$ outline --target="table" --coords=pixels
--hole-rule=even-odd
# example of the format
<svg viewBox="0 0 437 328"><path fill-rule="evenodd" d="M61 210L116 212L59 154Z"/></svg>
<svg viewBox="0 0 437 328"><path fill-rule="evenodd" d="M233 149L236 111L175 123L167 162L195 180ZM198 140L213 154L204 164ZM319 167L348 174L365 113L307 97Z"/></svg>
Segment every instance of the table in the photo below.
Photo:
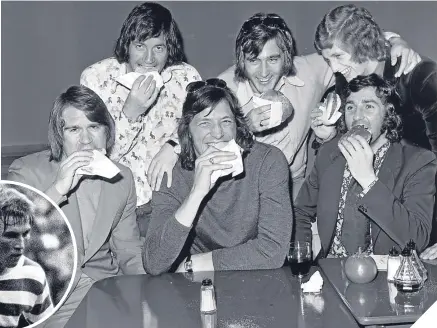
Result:
<svg viewBox="0 0 437 328"><path fill-rule="evenodd" d="M196 273L194 282L181 273L165 274L154 277L149 275L121 276L105 279L94 284L69 321L65 328L157 328L182 327L193 328L197 327L266 328L296 327L301 328L359 328L358 324L344 305L332 286L325 281L321 294L302 294L299 280L292 276L288 266L274 270L238 271L207 273ZM200 297L200 282L203 277L214 278L218 310L216 316L201 316L199 303ZM313 267L311 273L318 269Z"/></svg>
<svg viewBox="0 0 437 328"><path fill-rule="evenodd" d="M340 296L344 303L360 324L366 326L386 325L388 327L410 327L437 299L437 266L426 263L424 263L428 273L428 278L423 288L416 294L408 296L408 294L398 293L395 287L391 284L387 283L387 271L379 271L376 279L368 284L355 284L350 282L345 275L343 269L344 259L332 259L323 259L318 262L322 274L330 283Z"/></svg>

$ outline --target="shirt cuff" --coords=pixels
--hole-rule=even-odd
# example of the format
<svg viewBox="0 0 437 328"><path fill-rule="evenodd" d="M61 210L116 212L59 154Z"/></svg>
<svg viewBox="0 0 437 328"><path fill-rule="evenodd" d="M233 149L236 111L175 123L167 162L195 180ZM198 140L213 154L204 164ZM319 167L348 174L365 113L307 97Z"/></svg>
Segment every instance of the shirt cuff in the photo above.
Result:
<svg viewBox="0 0 437 328"><path fill-rule="evenodd" d="M378 180L378 176L373 182L372 180L372 183L360 193L360 196L361 198L365 196L369 190L373 187Z"/></svg>

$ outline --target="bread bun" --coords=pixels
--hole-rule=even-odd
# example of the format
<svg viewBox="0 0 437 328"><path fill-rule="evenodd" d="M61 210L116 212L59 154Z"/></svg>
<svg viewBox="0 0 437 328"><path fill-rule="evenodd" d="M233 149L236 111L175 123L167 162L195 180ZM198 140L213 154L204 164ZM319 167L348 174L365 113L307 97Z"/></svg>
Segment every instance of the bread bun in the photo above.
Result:
<svg viewBox="0 0 437 328"><path fill-rule="evenodd" d="M333 114L340 108L341 104L341 100L337 93L333 92L332 92L328 94L326 100L325 99L326 106L326 110L328 114L328 120L332 118Z"/></svg>
<svg viewBox="0 0 437 328"><path fill-rule="evenodd" d="M354 125L344 136L344 138L351 136L358 135L362 136L369 144L370 141L372 136L370 131L367 129L362 125Z"/></svg>
<svg viewBox="0 0 437 328"><path fill-rule="evenodd" d="M272 90L274 89L263 92L260 96L260 98L271 101L276 102L281 102L282 106L283 112L287 112L291 114L295 113L294 112L294 108L290 101L289 100L284 94L279 91L275 90Z"/></svg>

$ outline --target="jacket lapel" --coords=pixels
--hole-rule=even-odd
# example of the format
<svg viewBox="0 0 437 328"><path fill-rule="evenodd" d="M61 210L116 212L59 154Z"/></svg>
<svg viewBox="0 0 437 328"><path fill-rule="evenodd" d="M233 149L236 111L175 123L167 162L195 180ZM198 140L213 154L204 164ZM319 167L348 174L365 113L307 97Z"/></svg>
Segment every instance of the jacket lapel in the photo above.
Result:
<svg viewBox="0 0 437 328"><path fill-rule="evenodd" d="M94 220L93 227L90 237L90 242L84 257L84 262L88 261L101 247L104 243L110 231L116 212L119 203L114 201L114 192L113 188L115 188L112 183L100 180L101 186L101 190L97 209L96 216Z"/></svg>
<svg viewBox="0 0 437 328"><path fill-rule="evenodd" d="M402 145L399 143L392 143L389 148L387 152L386 156L381 166L378 176L379 181L386 185L390 190L394 190L395 178L397 176L402 164L402 153L401 155ZM371 220L371 224L373 243L375 244L379 235L381 231L381 228Z"/></svg>

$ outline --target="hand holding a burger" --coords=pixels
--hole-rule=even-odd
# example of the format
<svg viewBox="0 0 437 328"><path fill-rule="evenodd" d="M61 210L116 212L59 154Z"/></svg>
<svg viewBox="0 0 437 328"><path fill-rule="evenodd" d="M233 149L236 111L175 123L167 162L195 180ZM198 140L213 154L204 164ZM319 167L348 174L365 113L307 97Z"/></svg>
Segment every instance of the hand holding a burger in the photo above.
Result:
<svg viewBox="0 0 437 328"><path fill-rule="evenodd" d="M248 113L246 117L248 121L249 127L252 132L261 132L272 128L277 126L281 124L292 117L294 110L293 106L287 97L279 91L273 90L268 90L260 95L261 99L267 100L273 103L280 103L282 110L281 122L277 125L271 127L270 121L272 114L272 107L275 106L268 105L258 106L254 108Z"/></svg>
<svg viewBox="0 0 437 328"><path fill-rule="evenodd" d="M363 190L368 188L376 178L376 175L373 167L374 153L369 144L369 138L370 132L360 126L356 126L351 129L343 136L341 138L338 143L338 147L345 158L349 167L351 173L354 178L361 186Z"/></svg>

